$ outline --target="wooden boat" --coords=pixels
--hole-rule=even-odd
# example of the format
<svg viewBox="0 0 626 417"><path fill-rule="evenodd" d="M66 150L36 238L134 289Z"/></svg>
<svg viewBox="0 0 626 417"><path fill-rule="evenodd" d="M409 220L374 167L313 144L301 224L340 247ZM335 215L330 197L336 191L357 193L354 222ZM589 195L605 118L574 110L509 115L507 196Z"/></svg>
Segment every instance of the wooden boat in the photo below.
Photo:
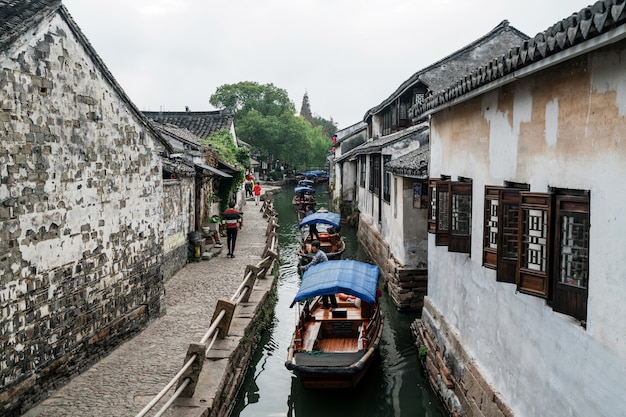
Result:
<svg viewBox="0 0 626 417"><path fill-rule="evenodd" d="M306 210L307 206L314 208L316 204L316 200L314 196L315 190L314 188L304 186L294 187L294 196L292 202L296 211L304 213Z"/></svg>
<svg viewBox="0 0 626 417"><path fill-rule="evenodd" d="M316 239L320 241L320 249L324 251L329 260L335 260L340 259L345 249L345 243L339 232L340 228L340 215L336 213L320 210L304 217L300 222L299 227L302 233L302 238L300 247L297 254L300 260L300 266L309 263L314 256L311 251L311 242Z"/></svg>
<svg viewBox="0 0 626 417"><path fill-rule="evenodd" d="M298 319L285 364L286 368L294 372L305 389L336 389L355 388L365 375L377 354L383 331L383 316L377 304L379 267L352 260L336 260L321 263L309 268L305 273L299 290L292 305L306 300L303 305L297 304L299 309ZM324 309L320 296L337 293L338 308Z"/></svg>

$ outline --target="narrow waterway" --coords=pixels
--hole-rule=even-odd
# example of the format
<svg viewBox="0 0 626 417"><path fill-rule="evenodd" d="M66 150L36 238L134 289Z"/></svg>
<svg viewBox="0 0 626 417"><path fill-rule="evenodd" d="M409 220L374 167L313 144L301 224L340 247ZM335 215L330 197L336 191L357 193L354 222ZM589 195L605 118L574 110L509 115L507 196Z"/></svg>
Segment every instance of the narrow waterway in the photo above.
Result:
<svg viewBox="0 0 626 417"><path fill-rule="evenodd" d="M274 194L274 203L279 215L279 241L281 262L277 301L273 326L264 336L252 362L230 417L269 417L279 416L296 417L346 417L350 416L385 417L444 417L448 415L438 398L430 388L427 379L419 362L409 326L416 316L412 314L399 313L386 293L380 298L385 320L385 328L378 361L372 365L367 375L356 390L342 391L323 391L305 390L294 375L285 368L284 364L296 319L296 309L289 308L300 284L300 278L297 272L297 250L300 237L297 218L291 202L293 186L286 186ZM357 241L355 228L344 226L341 231L347 244L343 259L368 260ZM326 188L318 186L316 195L318 202L317 208L328 207L328 196Z"/></svg>

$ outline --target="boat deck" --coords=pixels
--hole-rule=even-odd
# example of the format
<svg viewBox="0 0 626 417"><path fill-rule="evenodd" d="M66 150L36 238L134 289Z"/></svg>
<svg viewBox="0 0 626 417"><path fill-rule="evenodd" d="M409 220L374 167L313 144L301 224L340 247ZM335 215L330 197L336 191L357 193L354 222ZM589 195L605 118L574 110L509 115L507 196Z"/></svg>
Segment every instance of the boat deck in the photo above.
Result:
<svg viewBox="0 0 626 417"><path fill-rule="evenodd" d="M333 317L332 309L325 309L317 308L311 311L311 315L313 319L305 324L305 330L303 336L303 351L310 351L341 352L356 352L360 349L358 341L362 325L366 327L370 320L362 317L360 308L355 307L353 302L343 302L338 300L338 307L333 310L339 310L346 313L341 317Z"/></svg>

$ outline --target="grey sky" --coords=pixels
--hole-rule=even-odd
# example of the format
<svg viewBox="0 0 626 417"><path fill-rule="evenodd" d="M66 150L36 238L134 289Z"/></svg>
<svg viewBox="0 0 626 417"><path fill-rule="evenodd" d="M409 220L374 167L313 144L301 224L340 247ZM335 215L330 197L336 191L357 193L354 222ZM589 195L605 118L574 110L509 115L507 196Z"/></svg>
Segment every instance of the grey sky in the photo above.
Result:
<svg viewBox="0 0 626 417"><path fill-rule="evenodd" d="M341 129L360 121L365 112L391 95L399 85L417 71L448 55L487 33L505 19L513 26L531 37L590 4L589 0L274 0L62 0L69 11L120 84L139 109L153 111L183 111L187 105L193 111L213 110L208 101L218 86L244 81L269 83L286 90L299 112L304 93L308 92L312 113L328 119L332 118Z"/></svg>

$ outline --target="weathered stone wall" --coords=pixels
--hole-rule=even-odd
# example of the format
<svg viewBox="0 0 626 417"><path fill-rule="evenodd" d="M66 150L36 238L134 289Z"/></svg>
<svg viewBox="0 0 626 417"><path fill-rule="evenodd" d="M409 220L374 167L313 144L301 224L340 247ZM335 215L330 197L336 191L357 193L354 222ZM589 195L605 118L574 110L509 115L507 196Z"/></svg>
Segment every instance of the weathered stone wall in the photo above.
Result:
<svg viewBox="0 0 626 417"><path fill-rule="evenodd" d="M481 373L476 364L468 355L453 331L440 313L427 299L421 317L411 324L411 328L418 350L420 358L426 369L432 388L437 392L452 417L467 416L496 417L513 417L514 413L504 402L501 395L488 383Z"/></svg>
<svg viewBox="0 0 626 417"><path fill-rule="evenodd" d="M165 282L171 277L187 263L188 257L188 232L193 231L194 217L194 177L188 177L183 176L174 180L166 180L163 188L164 192L163 197L163 217L164 239L162 273Z"/></svg>
<svg viewBox="0 0 626 417"><path fill-rule="evenodd" d="M7 413L18 412L20 405L40 401L48 390L56 388L144 326L148 320L158 314L163 285L160 269L163 241L161 203L163 195L159 152L164 149L152 132L94 62L94 57L75 38L71 28L58 13L47 18L0 53L0 179L0 394L0 409Z"/></svg>
<svg viewBox="0 0 626 417"><path fill-rule="evenodd" d="M398 310L405 311L417 311L421 309L423 305L423 300L427 290L427 286L428 272L427 268L419 268L403 266L397 261L389 249L388 244L384 241L379 233L361 216L360 217L357 234L357 238L370 258L379 266L381 273L387 284L391 296Z"/></svg>

